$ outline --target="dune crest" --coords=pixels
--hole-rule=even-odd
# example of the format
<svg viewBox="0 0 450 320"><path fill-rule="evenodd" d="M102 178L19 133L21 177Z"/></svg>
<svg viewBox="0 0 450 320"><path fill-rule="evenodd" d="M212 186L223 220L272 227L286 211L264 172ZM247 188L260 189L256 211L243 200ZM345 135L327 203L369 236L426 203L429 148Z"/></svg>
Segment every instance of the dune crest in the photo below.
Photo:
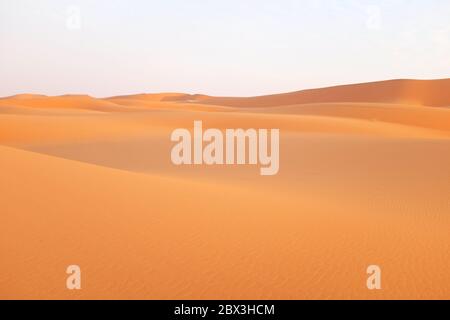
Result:
<svg viewBox="0 0 450 320"><path fill-rule="evenodd" d="M203 99L203 103L237 107L270 107L287 105L338 102L363 102L403 104L420 105L438 107L446 107L450 106L450 79L444 79L440 80L395 80L358 84L347 85L316 89L306 90L296 92L255 97L242 98L224 97L212 97Z"/></svg>

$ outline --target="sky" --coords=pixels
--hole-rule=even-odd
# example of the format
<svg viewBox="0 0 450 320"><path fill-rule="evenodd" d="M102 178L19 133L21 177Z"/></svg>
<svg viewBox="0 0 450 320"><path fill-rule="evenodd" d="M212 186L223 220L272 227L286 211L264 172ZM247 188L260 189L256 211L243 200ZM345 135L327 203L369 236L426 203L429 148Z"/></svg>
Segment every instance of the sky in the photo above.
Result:
<svg viewBox="0 0 450 320"><path fill-rule="evenodd" d="M69 94L88 94L98 97L137 93L168 92L200 93L224 96L249 96L292 91L333 85L403 78L431 79L450 78L450 1L444 0L168 0L0 0L0 97L22 93L36 93L52 95Z"/></svg>

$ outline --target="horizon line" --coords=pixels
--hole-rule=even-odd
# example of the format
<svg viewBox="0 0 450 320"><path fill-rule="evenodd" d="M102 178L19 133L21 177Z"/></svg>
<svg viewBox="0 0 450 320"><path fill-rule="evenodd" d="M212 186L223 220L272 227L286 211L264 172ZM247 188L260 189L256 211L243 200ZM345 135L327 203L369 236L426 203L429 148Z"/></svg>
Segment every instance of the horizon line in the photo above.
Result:
<svg viewBox="0 0 450 320"><path fill-rule="evenodd" d="M131 93L109 96L97 96L86 93L69 93L52 95L39 93L28 92L24 92L6 96L0 96L0 99L7 99L16 97L29 95L32 96L39 96L51 98L54 97L69 97L71 96L88 97L96 99L109 99L113 98L134 96L141 95L148 95L169 94L189 96L200 96L222 98L251 98L272 96L285 94L289 94L310 91L341 87L380 83L406 81L415 81L426 82L450 80L450 76L446 78L434 78L430 79L418 78L396 78L381 80L377 80L362 82L357 82L333 85L307 88L291 91L246 96L220 95L212 95L205 93L198 93L180 92L170 91L148 92Z"/></svg>

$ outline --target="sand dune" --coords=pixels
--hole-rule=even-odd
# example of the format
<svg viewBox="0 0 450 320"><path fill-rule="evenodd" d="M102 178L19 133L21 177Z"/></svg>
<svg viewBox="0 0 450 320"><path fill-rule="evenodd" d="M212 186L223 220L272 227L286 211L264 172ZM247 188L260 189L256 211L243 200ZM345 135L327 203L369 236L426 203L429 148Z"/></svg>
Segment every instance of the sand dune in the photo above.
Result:
<svg viewBox="0 0 450 320"><path fill-rule="evenodd" d="M251 111L259 111L265 113L283 114L320 116L344 118L364 120L411 126L447 131L450 125L450 115L447 108L427 108L411 105L392 104L370 103L323 103L321 104L309 104L286 106L266 108L259 108Z"/></svg>
<svg viewBox="0 0 450 320"><path fill-rule="evenodd" d="M450 80L424 82L407 80L355 85L255 98L221 98L171 93L98 98L76 95L55 97L22 95L0 99L0 209L0 298L31 298L214 299L379 299L383 298L404 299L420 298L443 299L450 297L450 215L450 112L449 105ZM177 127L191 128L194 120L202 120L205 126L217 128L281 128L280 173L274 177L261 177L254 166L209 167L176 167L170 161L170 133ZM383 291L369 291L366 287L366 266L379 264L383 272ZM82 291L70 291L65 288L66 266L77 263L82 269Z"/></svg>
<svg viewBox="0 0 450 320"><path fill-rule="evenodd" d="M165 99L169 99L173 98L174 99L177 97L185 97L185 93L163 93L147 94L143 93L145 94L126 95L120 96L116 96L108 98L106 99L112 101L116 100L120 100L127 99L135 101L164 101Z"/></svg>
<svg viewBox="0 0 450 320"><path fill-rule="evenodd" d="M42 98L46 98L49 96L37 94L19 94L17 95L10 96L8 97L4 97L0 98L0 101L5 100L22 100L35 99Z"/></svg>
<svg viewBox="0 0 450 320"><path fill-rule="evenodd" d="M450 93L448 89L450 86L450 79L443 79L441 80L395 80L369 83L348 85L317 89L307 90L283 94L278 94L265 96L244 98L216 97L203 98L201 103L240 107L265 107L286 105L318 103L337 102L364 102L383 103L406 104L431 106L440 107L446 107L450 106ZM188 95L186 99L191 100L192 98ZM180 101L180 96L175 98Z"/></svg>
<svg viewBox="0 0 450 320"><path fill-rule="evenodd" d="M103 100L108 101L120 106L137 107L144 108L148 110L179 110L202 111L231 111L232 109L228 107L223 106L207 105L192 103L169 103L161 101L157 101L144 99L137 99L132 96L131 97L121 98L108 98Z"/></svg>
<svg viewBox="0 0 450 320"><path fill-rule="evenodd" d="M19 98L14 97L0 100L0 106L15 106L32 108L43 109L84 109L92 111L107 112L121 112L130 111L130 107L123 106L119 106L113 103L85 95L67 95L63 96L52 97L38 96L30 96L26 98Z"/></svg>

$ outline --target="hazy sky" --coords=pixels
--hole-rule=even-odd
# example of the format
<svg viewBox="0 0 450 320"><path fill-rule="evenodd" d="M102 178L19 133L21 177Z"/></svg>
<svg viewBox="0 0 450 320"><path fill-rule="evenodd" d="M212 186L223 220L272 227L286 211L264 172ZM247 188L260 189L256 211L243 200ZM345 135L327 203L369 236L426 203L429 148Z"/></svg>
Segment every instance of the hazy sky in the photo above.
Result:
<svg viewBox="0 0 450 320"><path fill-rule="evenodd" d="M24 92L48 94L83 93L100 96L147 92L182 92L221 95L252 95L290 91L322 86L395 78L450 78L450 0L245 0L69 0L0 0L0 97Z"/></svg>

